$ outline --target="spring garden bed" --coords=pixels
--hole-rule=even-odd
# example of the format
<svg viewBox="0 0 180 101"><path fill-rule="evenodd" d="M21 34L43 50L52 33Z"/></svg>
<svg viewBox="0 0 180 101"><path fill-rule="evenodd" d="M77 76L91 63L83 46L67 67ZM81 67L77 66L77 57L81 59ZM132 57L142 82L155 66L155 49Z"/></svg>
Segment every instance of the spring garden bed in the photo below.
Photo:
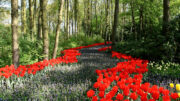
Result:
<svg viewBox="0 0 180 101"><path fill-rule="evenodd" d="M80 101L91 100L96 101L97 99L103 101L119 100L123 98L123 100L127 99L131 100L137 97L136 101L146 101L146 98L151 99L150 101L155 101L152 98L161 100L164 99L163 101L171 101L167 98L178 97L176 91L172 91L175 93L168 93L169 89L171 92L171 89L156 86L149 83L145 83L142 81L144 77L141 73L144 73L148 71L147 66L148 61L146 60L136 59L126 55L115 52L110 53L100 52L98 51L105 51L111 47L105 47L104 43L100 43L96 44L69 49L61 52L65 55L59 58L46 61L39 62L31 65L24 66L20 66L19 69L13 69L13 66L7 66L3 71L1 68L2 73L1 80L0 93L0 98L7 100L41 100L46 100L71 101ZM5 75L5 73L9 73L9 75ZM12 69L6 69L10 67ZM136 91L138 93L132 93ZM149 89L147 92L147 87Z"/></svg>

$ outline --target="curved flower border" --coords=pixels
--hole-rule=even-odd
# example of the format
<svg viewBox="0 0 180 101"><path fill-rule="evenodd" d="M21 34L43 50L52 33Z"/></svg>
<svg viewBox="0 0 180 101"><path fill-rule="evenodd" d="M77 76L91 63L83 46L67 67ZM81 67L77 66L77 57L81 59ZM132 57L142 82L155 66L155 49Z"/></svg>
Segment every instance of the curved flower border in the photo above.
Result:
<svg viewBox="0 0 180 101"><path fill-rule="evenodd" d="M24 77L24 76L26 73L35 75L36 73L37 72L42 70L46 67L50 65L53 67L54 65L64 63L68 64L69 63L77 63L78 61L76 57L76 56L81 55L81 54L78 49L87 48L100 45L106 45L104 44L106 43L97 43L90 45L86 46L82 46L74 48L72 48L61 51L62 55L63 54L65 55L61 57L57 57L56 59L45 60L28 65L21 65L17 68L14 68L14 65L9 66L7 65L4 67L0 68L0 78L3 77L7 79L11 77L12 75L16 75L17 77L21 76L19 77ZM106 44L107 44L111 43L112 42L107 42Z"/></svg>
<svg viewBox="0 0 180 101"><path fill-rule="evenodd" d="M180 97L179 93L174 93L162 87L158 87L157 85L153 85L151 86L149 82L142 84L143 73L148 72L147 65L148 67L148 60L143 60L138 58L134 58L118 52L112 51L112 57L117 57L115 58L122 59L120 58L127 60L124 62L119 62L116 67L99 70L98 69L94 72L96 72L98 76L97 80L93 85L94 90L90 89L87 93L87 97L91 99L89 100L96 101L144 101L159 101L161 95L163 101L169 101L176 100ZM98 49L98 51L105 51L111 49L111 45L110 47L106 47ZM175 88L178 90L180 87L180 86L179 86Z"/></svg>
<svg viewBox="0 0 180 101"><path fill-rule="evenodd" d="M143 76L142 74L148 71L147 66L149 62L147 61L149 60L143 60L138 58L134 58L130 56L113 51L112 52L112 57L115 57L119 59L123 58L127 61L117 63L116 67L99 70L94 71L98 74L97 82L95 82L93 86L95 90L91 89L87 92L87 97L91 99L89 100L96 101L139 101L139 99L142 101L154 101L159 100L161 95L163 100L164 101L169 101L178 99L179 95L178 94L180 93L174 93L162 87L159 87L156 85L151 86L150 83L147 82L143 84L141 83L142 81ZM3 77L6 79L10 78L12 75L16 75L18 77L24 77L25 74L31 74L35 75L36 73L37 72L42 70L46 67L48 66L52 66L52 67L57 64L66 63L66 64L71 63L77 63L78 61L76 57L76 56L81 55L81 54L78 49L87 48L95 46L103 45L106 43L98 43L86 46L82 46L74 48L67 49L63 51L60 53L65 55L55 59L45 60L28 65L21 65L17 68L14 68L14 65L8 66L8 65L4 67L0 68L0 78ZM98 51L105 51L111 49L111 45L110 47L106 47L98 49ZM178 83L176 86L176 90L180 90L180 86ZM107 42L108 45L112 42Z"/></svg>

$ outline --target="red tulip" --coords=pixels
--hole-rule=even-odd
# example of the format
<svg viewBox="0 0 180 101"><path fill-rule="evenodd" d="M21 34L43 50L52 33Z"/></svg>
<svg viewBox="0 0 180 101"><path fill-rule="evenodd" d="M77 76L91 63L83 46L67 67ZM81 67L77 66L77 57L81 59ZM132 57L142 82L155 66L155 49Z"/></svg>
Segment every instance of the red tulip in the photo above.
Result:
<svg viewBox="0 0 180 101"><path fill-rule="evenodd" d="M116 99L119 100L123 100L123 95L121 94L117 94Z"/></svg>
<svg viewBox="0 0 180 101"><path fill-rule="evenodd" d="M157 101L154 99L150 99L147 101Z"/></svg>
<svg viewBox="0 0 180 101"><path fill-rule="evenodd" d="M116 93L118 91L118 87L116 86L115 85L112 89L112 91Z"/></svg>
<svg viewBox="0 0 180 101"><path fill-rule="evenodd" d="M99 93L99 97L103 98L105 93L104 91L100 91Z"/></svg>
<svg viewBox="0 0 180 101"><path fill-rule="evenodd" d="M106 85L105 84L101 84L99 87L99 91L105 91L106 87Z"/></svg>
<svg viewBox="0 0 180 101"><path fill-rule="evenodd" d="M124 95L127 96L129 95L129 88L125 88L125 90L123 92Z"/></svg>
<svg viewBox="0 0 180 101"><path fill-rule="evenodd" d="M108 101L104 98L103 98L101 99L99 100L101 101Z"/></svg>
<svg viewBox="0 0 180 101"><path fill-rule="evenodd" d="M100 86L100 82L95 82L93 86L94 88L98 88Z"/></svg>
<svg viewBox="0 0 180 101"><path fill-rule="evenodd" d="M152 97L156 100L158 100L160 95L161 94L157 91L155 91L152 93Z"/></svg>
<svg viewBox="0 0 180 101"><path fill-rule="evenodd" d="M25 75L26 71L24 71L19 75L22 77Z"/></svg>
<svg viewBox="0 0 180 101"><path fill-rule="evenodd" d="M98 97L97 96L93 96L92 99L92 101L98 101Z"/></svg>
<svg viewBox="0 0 180 101"><path fill-rule="evenodd" d="M141 101L147 101L147 99L148 101L147 96L141 96Z"/></svg>
<svg viewBox="0 0 180 101"><path fill-rule="evenodd" d="M176 93L171 93L171 98L175 100L180 97L178 95L177 93Z"/></svg>
<svg viewBox="0 0 180 101"><path fill-rule="evenodd" d="M97 68L95 72L99 75L100 73L101 75L101 70L97 70Z"/></svg>
<svg viewBox="0 0 180 101"><path fill-rule="evenodd" d="M136 100L138 96L137 95L135 92L133 93L131 93L130 98L134 100Z"/></svg>
<svg viewBox="0 0 180 101"><path fill-rule="evenodd" d="M162 92L164 96L168 96L169 94L169 90L166 89L162 91Z"/></svg>
<svg viewBox="0 0 180 101"><path fill-rule="evenodd" d="M162 93L164 89L163 87L159 87L159 92Z"/></svg>
<svg viewBox="0 0 180 101"><path fill-rule="evenodd" d="M10 77L10 74L9 73L6 73L2 74L6 79Z"/></svg>
<svg viewBox="0 0 180 101"><path fill-rule="evenodd" d="M144 93L143 90L139 89L137 89L137 94L141 96L143 96Z"/></svg>
<svg viewBox="0 0 180 101"><path fill-rule="evenodd" d="M171 101L170 96L166 95L164 96L163 97L163 101Z"/></svg>
<svg viewBox="0 0 180 101"><path fill-rule="evenodd" d="M95 94L94 90L89 90L87 93L87 95L89 98L93 96Z"/></svg>

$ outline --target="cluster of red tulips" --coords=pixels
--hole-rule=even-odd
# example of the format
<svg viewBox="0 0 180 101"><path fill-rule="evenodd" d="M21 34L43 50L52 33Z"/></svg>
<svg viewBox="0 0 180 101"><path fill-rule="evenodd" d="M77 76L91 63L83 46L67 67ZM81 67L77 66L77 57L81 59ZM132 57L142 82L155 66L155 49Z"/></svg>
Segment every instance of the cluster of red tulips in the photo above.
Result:
<svg viewBox="0 0 180 101"><path fill-rule="evenodd" d="M106 43L98 43L94 44L86 46L82 46L74 48L72 48L68 49L60 52L65 55L61 57L59 57L55 59L46 60L34 63L35 64L25 65L21 65L17 68L14 67L14 65L8 66L8 65L4 67L0 68L0 77L3 77L8 78L12 76L14 73L17 77L21 76L19 77L24 77L24 76L26 73L35 75L37 71L41 71L42 70L46 67L50 65L53 67L54 65L62 63L67 63L65 64L72 63L77 63L78 61L76 57L77 56L82 54L80 53L79 53L78 49L86 48L100 45L104 45ZM107 42L107 44L111 43L112 42Z"/></svg>
<svg viewBox="0 0 180 101"><path fill-rule="evenodd" d="M110 45L109 47L99 48L98 51L102 51L111 50L112 48Z"/></svg>
<svg viewBox="0 0 180 101"><path fill-rule="evenodd" d="M8 65L2 68L0 68L0 76L5 76L3 77L7 78L11 77L14 73L17 77L21 76L19 77L23 77L26 73L35 75L37 71L41 71L42 70L46 67L50 65L53 67L54 65L62 63L75 63L79 61L77 60L76 56L81 54L79 52L78 50L65 50L61 53L64 53L64 56L60 57L59 57L55 59L46 60L34 63L35 64L27 65L21 65L17 68L14 68L14 65L8 66Z"/></svg>
<svg viewBox="0 0 180 101"><path fill-rule="evenodd" d="M75 48L70 48L71 51L71 49L74 50L86 48L97 46L101 45L110 44L113 42L107 42L105 43L97 43L90 45L77 47Z"/></svg>
<svg viewBox="0 0 180 101"><path fill-rule="evenodd" d="M94 71L96 72L98 76L97 81L93 85L94 90L92 89L87 92L87 97L88 97L93 101L137 101L141 100L142 101L156 101L162 97L163 101L169 101L178 99L179 97L177 93L170 92L169 90L162 88L164 87L159 87L156 85L151 85L147 82L143 84L141 83L142 81L143 76L142 74L148 71L147 66L148 65L148 61L146 60L142 60L137 58L133 58L130 56L113 51L112 52L112 57L117 57L118 59L122 58L128 60L124 62L119 62L116 67L104 69L102 70L98 70ZM107 47L105 48L99 49L100 51L109 49L111 47Z"/></svg>

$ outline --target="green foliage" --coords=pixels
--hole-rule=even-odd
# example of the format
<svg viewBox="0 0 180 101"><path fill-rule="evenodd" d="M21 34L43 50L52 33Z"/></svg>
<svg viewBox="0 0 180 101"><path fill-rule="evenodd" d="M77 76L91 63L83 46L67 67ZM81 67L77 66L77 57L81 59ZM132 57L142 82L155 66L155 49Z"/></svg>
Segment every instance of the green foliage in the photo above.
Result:
<svg viewBox="0 0 180 101"><path fill-rule="evenodd" d="M180 60L180 33L179 35L180 31L180 15L176 16L172 21L171 19L170 26L170 36L169 36L171 40L170 40L172 44L173 42L176 47L174 48L176 48L175 55L174 59L175 57L175 61L176 60ZM179 62L180 62L180 61L177 61Z"/></svg>
<svg viewBox="0 0 180 101"><path fill-rule="evenodd" d="M39 61L43 60L43 42L41 39L32 41L32 40L29 39L30 36L26 34L25 36L21 36L19 39L19 47L20 61L20 65L23 65L32 64ZM81 34L71 36L69 39L64 39L65 35L61 34L60 38L59 39L59 46L57 54L57 56L61 56L60 52L61 51L65 49L81 46L83 46L104 41L99 35L95 35L92 37L86 37L84 33L79 33ZM0 67L4 67L6 65L11 65L12 63L12 48L11 50L12 41L11 37L8 36L11 36L11 32L10 27L6 27L2 25L0 25L0 63ZM49 57L52 58L53 51L54 47L55 39L55 33L50 33L49 36Z"/></svg>
<svg viewBox="0 0 180 101"><path fill-rule="evenodd" d="M44 59L43 58L42 54L43 50L43 45L42 41L33 41L35 42L28 40L20 39L20 48L19 46L20 50L20 63L21 65L32 64L39 61L40 60Z"/></svg>
<svg viewBox="0 0 180 101"><path fill-rule="evenodd" d="M154 74L157 74L163 76L167 76L168 75L174 78L180 77L179 76L180 70L179 66L180 68L180 64L175 63L171 62L166 62L166 63L163 61L158 62L160 63L150 62L148 67L149 71L150 72Z"/></svg>
<svg viewBox="0 0 180 101"><path fill-rule="evenodd" d="M144 59L159 59L162 57L160 57L162 53L157 51L159 49L153 47L156 47L156 44L152 41L153 42L148 41L150 42L144 42L143 40L141 41L133 41L121 42L117 43L116 48L115 46L115 50L119 51L119 52L130 55L134 57L138 57Z"/></svg>
<svg viewBox="0 0 180 101"><path fill-rule="evenodd" d="M86 34L83 33L79 33L81 34L76 35L78 36L74 35L69 39L64 41L65 42L60 42L60 45L59 46L63 48L61 49L66 49L75 47L84 46L95 43L103 42L104 41L99 35L95 35L92 37L88 37L84 35Z"/></svg>
<svg viewBox="0 0 180 101"><path fill-rule="evenodd" d="M12 58L12 50L11 45L12 41L11 37L8 36L11 36L11 30L9 26L0 25L0 67L11 64L13 62L9 59Z"/></svg>
<svg viewBox="0 0 180 101"><path fill-rule="evenodd" d="M170 21L170 25L168 34L167 36L162 34L160 29L161 24L159 25L155 25L153 26L153 30L149 31L147 29L147 31L146 35L140 35L142 36L137 39L139 40L135 40L132 34L125 34L124 36L125 40L126 41L117 43L116 48L116 50L121 52L127 54L131 55L135 57L139 57L143 59L154 60L154 61L157 60L171 61L180 62L180 52L179 54L180 48L180 34L179 36L180 30L180 19L179 21L180 16L176 16L173 20ZM131 26L126 26L127 33L128 31L130 27ZM151 29L150 27L149 29Z"/></svg>

